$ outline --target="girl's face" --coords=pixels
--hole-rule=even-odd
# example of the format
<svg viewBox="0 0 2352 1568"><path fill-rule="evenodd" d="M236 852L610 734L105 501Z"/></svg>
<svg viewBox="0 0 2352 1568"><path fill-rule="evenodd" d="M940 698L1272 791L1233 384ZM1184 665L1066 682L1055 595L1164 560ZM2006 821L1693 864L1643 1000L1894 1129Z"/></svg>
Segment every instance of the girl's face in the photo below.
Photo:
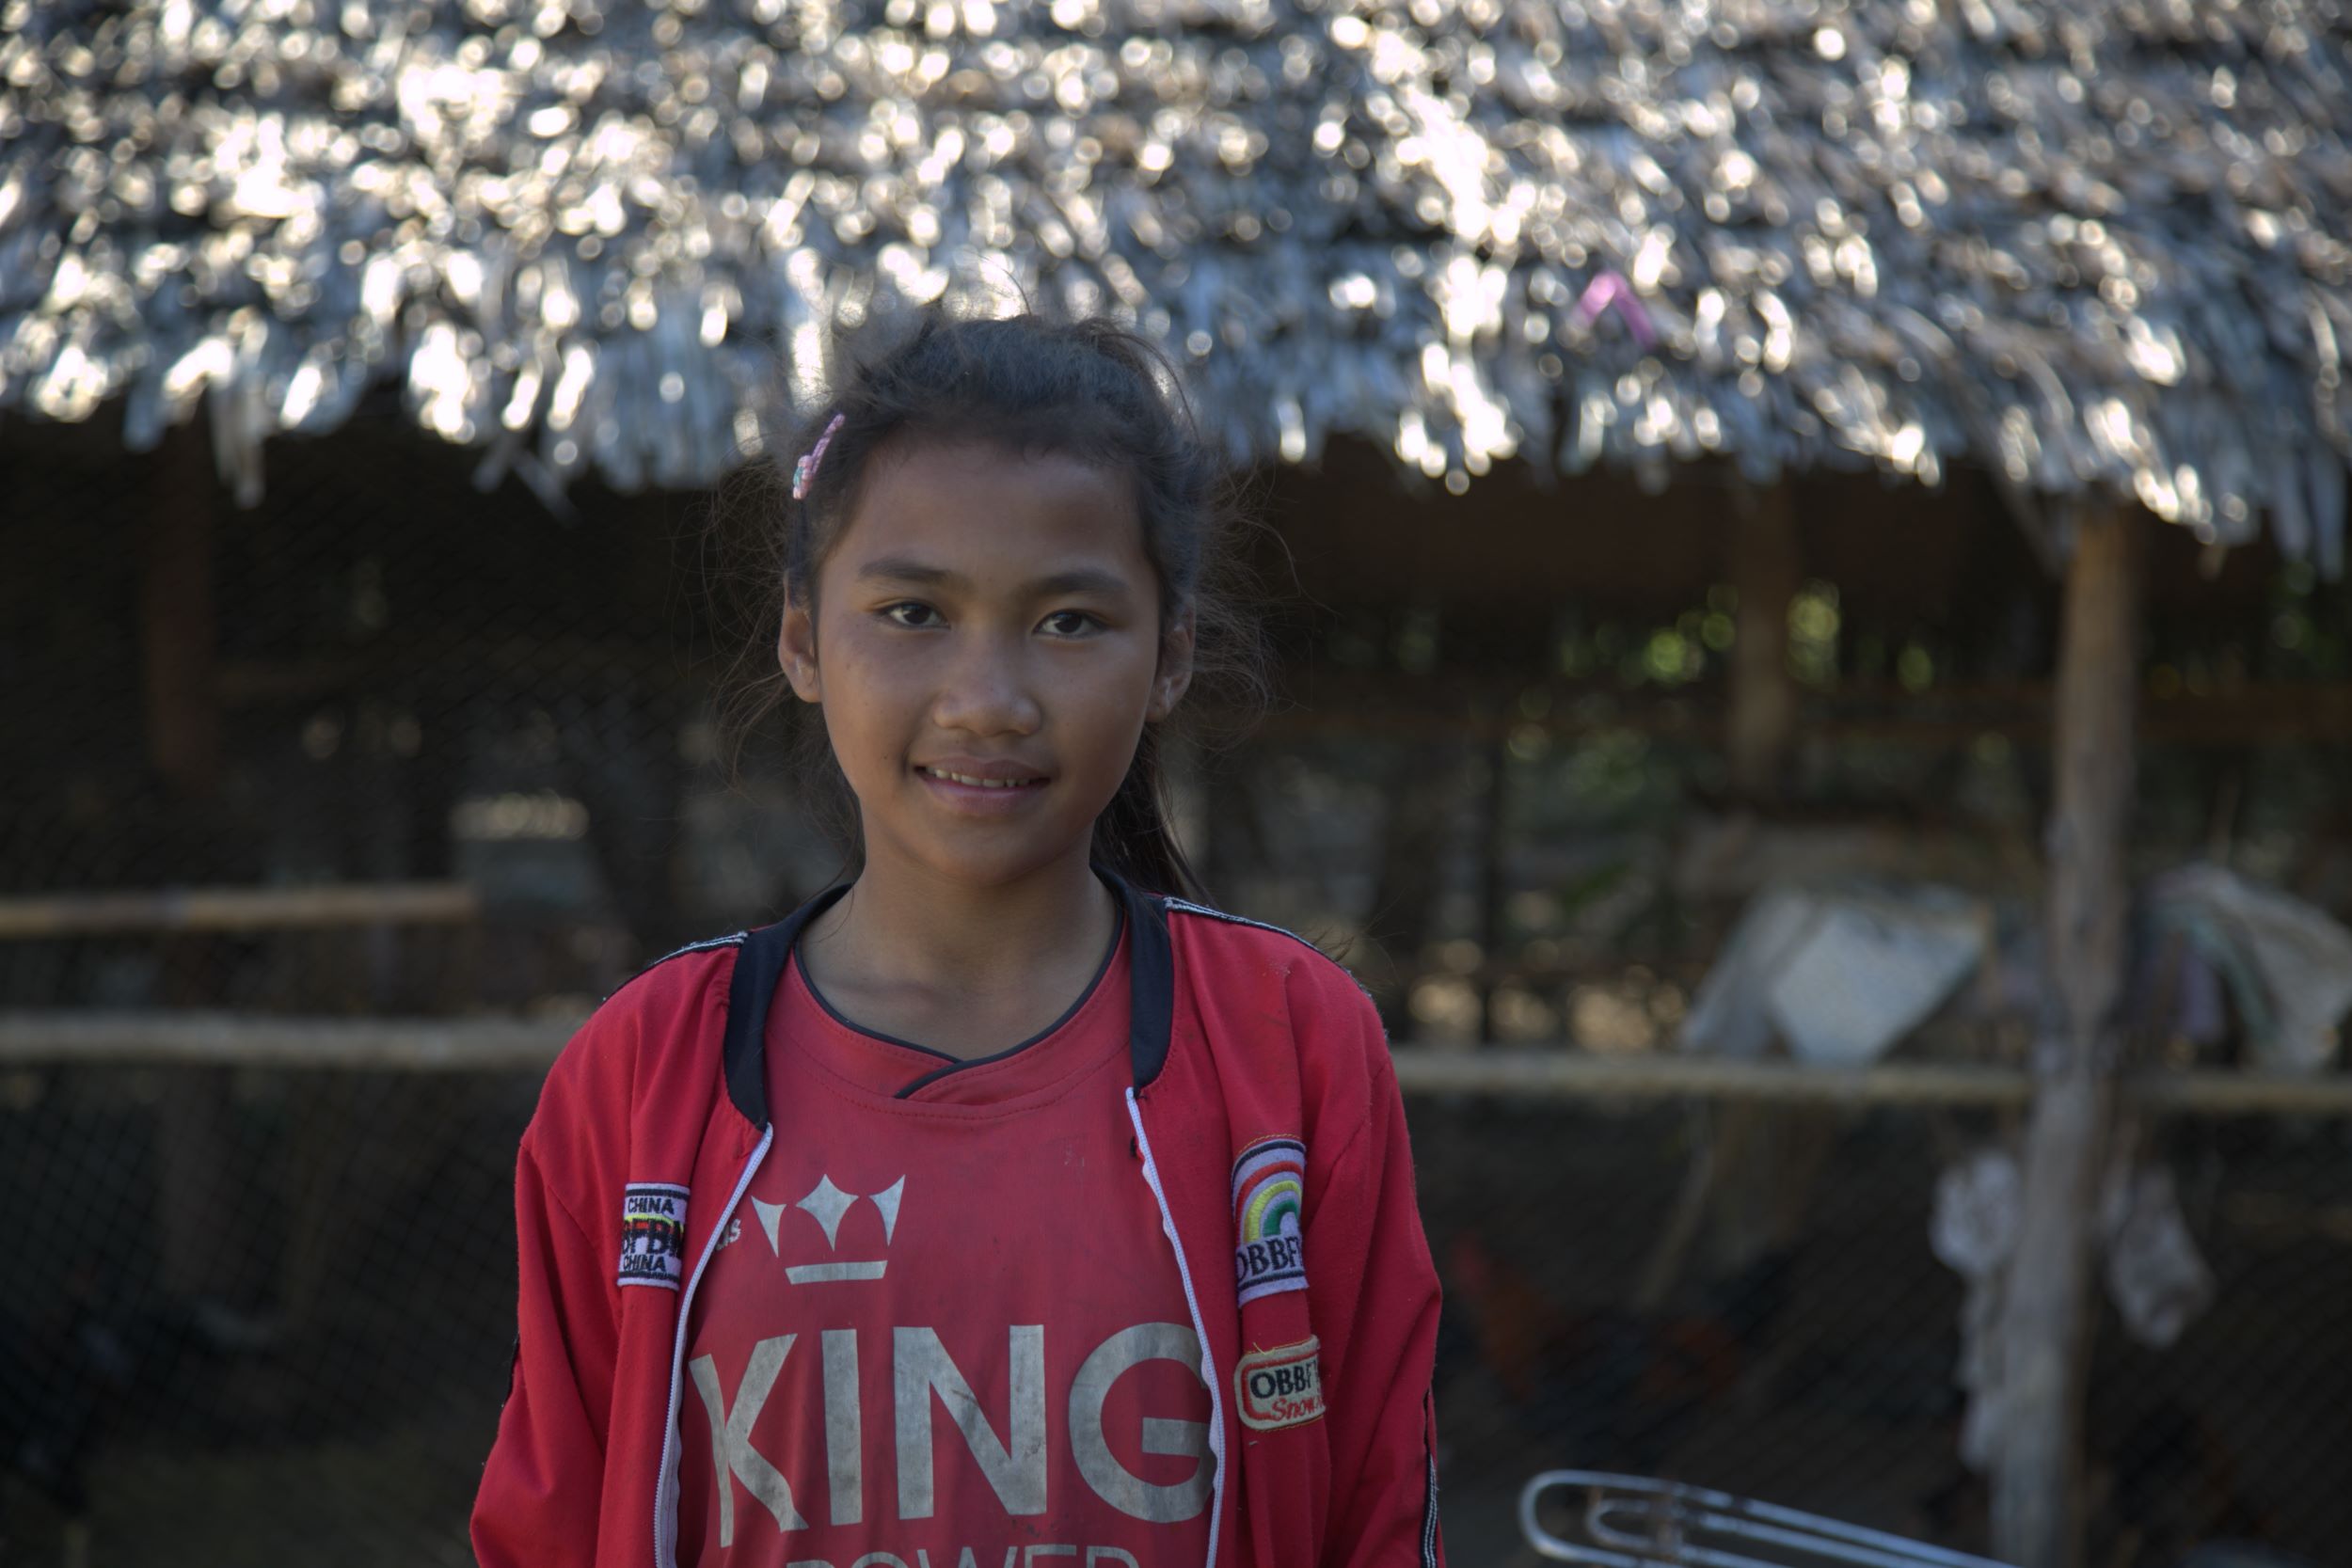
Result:
<svg viewBox="0 0 2352 1568"><path fill-rule="evenodd" d="M959 883L1000 886L1088 850L1093 824L1125 776L1145 722L1167 716L1189 682L1192 629L1184 615L1163 637L1158 585L1129 490L1120 478L1060 455L1022 456L987 444L926 444L874 454L857 508L817 573L815 605L787 605L778 649L784 671L801 699L821 705L832 748L860 804L867 861L901 863Z"/></svg>

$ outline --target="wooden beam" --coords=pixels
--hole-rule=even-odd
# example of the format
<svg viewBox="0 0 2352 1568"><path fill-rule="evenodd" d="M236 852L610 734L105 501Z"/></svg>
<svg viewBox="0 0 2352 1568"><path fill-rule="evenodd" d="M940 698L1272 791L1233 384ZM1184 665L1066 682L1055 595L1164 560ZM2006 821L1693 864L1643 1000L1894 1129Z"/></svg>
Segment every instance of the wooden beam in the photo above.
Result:
<svg viewBox="0 0 2352 1568"><path fill-rule="evenodd" d="M2126 950L2126 842L2133 791L2138 578L2137 515L2120 508L2078 513L2065 580L2065 616L2057 677L2045 932L2052 989L2034 1063L2036 1093L2025 1135L2021 1231L2006 1277L1995 1347L1999 1402L1991 1472L1994 1555L2023 1568L2074 1568L2081 1553L2083 1403L2094 1317L2090 1307L2098 1197L2114 1113Z"/></svg>
<svg viewBox="0 0 2352 1568"><path fill-rule="evenodd" d="M1279 735L1355 735L1497 737L1532 730L1559 739L1611 730L1687 736L1704 740L1728 736L1731 721L1728 691L1705 680L1686 688L1627 688L1611 681L1528 681L1511 674L1377 684L1321 672L1293 695L1296 704L1267 716L1265 730ZM1838 740L1882 740L1927 746L1963 745L1988 734L2036 744L2047 739L2053 720L2053 688L2046 682L1961 683L1914 695L1892 684L1843 682L1833 691L1801 690L1796 721L1809 735ZM2277 743L2352 744L2352 681L2250 681L2196 690L2149 688L2137 692L2136 732L2148 744L2234 748Z"/></svg>
<svg viewBox="0 0 2352 1568"><path fill-rule="evenodd" d="M0 897L0 941L156 932L234 932L379 925L467 924L481 916L480 901L473 888L460 881L318 884L279 887L197 887L128 892Z"/></svg>
<svg viewBox="0 0 2352 1568"><path fill-rule="evenodd" d="M585 1020L578 1012L545 1018L311 1018L208 1012L103 1012L40 1009L0 1012L0 1067L208 1066L293 1070L354 1069L430 1072L543 1071ZM2027 1069L1994 1065L1896 1060L1855 1069L1665 1053L1601 1055L1550 1043L1475 1048L1399 1045L1391 1053L1400 1085L1407 1095L1480 1095L1530 1103L1629 1102L1703 1100L1807 1104L1855 1109L1883 1106L2017 1109L2030 1104L2037 1085ZM2138 1106L2184 1117L2294 1116L2352 1117L2352 1072L2296 1075L2209 1069L2151 1072L2119 1079L2119 1094Z"/></svg>
<svg viewBox="0 0 2352 1568"><path fill-rule="evenodd" d="M1564 737L1608 729L1727 735L1732 703L1727 677L1679 688L1628 688L1613 677L1529 681L1525 662L1478 674L1371 677L1329 669L1284 673L1280 682L1289 705L1262 721L1270 732L1433 736L1496 739L1528 728ZM583 659L645 684L698 696L724 673L714 665L677 664L629 646L611 647L578 639L552 641L550 653L489 639L459 639L438 648L427 664L382 654L313 663L229 660L219 665L219 691L224 706L303 701L399 680L462 675L488 665L576 676ZM1842 678L1834 691L1797 689L1799 726L1828 737L1962 745L1987 733L2037 743L2047 737L2053 688L2040 680L1950 682L1916 694L1892 681ZM2283 742L2352 743L2352 681L2182 681L2178 675L2139 691L2138 732L2150 743L2230 747ZM1532 694L1540 718L1519 705Z"/></svg>

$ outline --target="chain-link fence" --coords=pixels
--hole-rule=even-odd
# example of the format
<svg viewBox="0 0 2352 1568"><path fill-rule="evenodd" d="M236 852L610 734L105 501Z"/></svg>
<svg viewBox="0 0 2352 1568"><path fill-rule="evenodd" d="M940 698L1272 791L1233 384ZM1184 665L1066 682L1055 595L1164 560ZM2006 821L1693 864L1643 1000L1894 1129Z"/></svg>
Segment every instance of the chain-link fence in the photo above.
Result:
<svg viewBox="0 0 2352 1568"><path fill-rule="evenodd" d="M84 1528L96 1564L468 1560L463 1522L506 1385L514 1325L513 1158L548 1056L572 1020L652 953L776 915L828 880L836 863L801 811L774 723L736 752L719 721L731 649L707 572L705 501L582 495L563 520L516 488L476 493L462 460L361 421L328 444L273 448L269 496L251 513L215 502L200 449L125 462L102 432L0 427L11 514L0 626L8 703L0 793L0 1170L11 1197L14 1263L0 1277L0 1552L38 1563ZM1961 1459L1963 1283L1930 1245L1939 1177L2004 1132L2006 1113L1918 1100L1859 1111L1666 1088L1523 1098L1415 1091L1411 1104L1424 1215L1449 1290L1438 1388L1454 1560L1512 1561L1518 1484L1558 1464L1665 1474L1980 1550L1988 1500ZM1654 1054L1669 1041L1740 901L1686 870L1722 768L1688 718L1728 600L1698 584L1692 611L1660 629L1564 610L1522 684L1552 684L1433 729L1454 659L1477 681L1478 621L1426 605L1343 605L1284 646L1290 663L1438 695L1289 715L1221 764L1182 758L1182 814L1223 897L1324 941L1375 985L1400 1037ZM2090 1384L2090 1563L2165 1565L2195 1541L2247 1537L2330 1561L2351 1525L2337 1481L2352 1441L2352 1117L2173 1113L2142 1130L2214 1281L2210 1303L2166 1349L2144 1346L2106 1309ZM1931 868L2028 887L2039 813L2032 741L1945 721L1930 740L1809 738L1794 770L1818 816L1837 824L1909 800L1959 819ZM2345 907L2340 753L2309 744L2261 753L2152 752L2143 771L2143 853L2153 865L2207 840L2224 797L2237 863ZM1839 641L1835 590L1813 584L1793 649L1826 670L1867 655ZM2263 610L2257 640L2296 615L2305 652L2335 634L2306 582Z"/></svg>
<svg viewBox="0 0 2352 1568"><path fill-rule="evenodd" d="M44 1561L70 1514L86 1509L102 1563L466 1562L463 1523L505 1386L515 1284L510 1159L538 1086L536 1073L20 1065L0 1075L0 1178L17 1198L4 1368L11 1559ZM1448 1535L1457 1562L1522 1561L1510 1512L1525 1477L1562 1464L1675 1476L1963 1547L1982 1548L1986 1497L1958 1458L1961 1279L1931 1255L1927 1224L1941 1162L1989 1130L1982 1116L1900 1107L1862 1113L1681 1100L1612 1104L1416 1096L1410 1104L1424 1215L1449 1290L1438 1378ZM2200 1540L2257 1538L2325 1562L2352 1525L2340 1479L2352 1422L2352 1123L2267 1119L2175 1120L2162 1129L2216 1289L2213 1306L2169 1349L2138 1345L2107 1311L2090 1385L2091 1562L2169 1563ZM1696 1151L1730 1132L1753 1157L1738 1222L1715 1213L1662 1289L1655 1276ZM200 1251L201 1293L172 1289L175 1246Z"/></svg>
<svg viewBox="0 0 2352 1568"><path fill-rule="evenodd" d="M1987 1115L1897 1105L1865 1112L1735 1102L1565 1103L1471 1101L1415 1105L1424 1210L1446 1271L1454 1333L1439 1386L1456 1490L1475 1501L1454 1514L1470 1562L1509 1560L1500 1504L1511 1481L1542 1466L1572 1466L1666 1475L1978 1552L1986 1550L1984 1481L1960 1463L1963 1280L1933 1255L1929 1230L1941 1169L1996 1131ZM2352 1127L2342 1121L2173 1119L2156 1136L2182 1180L2189 1224L2217 1282L2213 1307L2161 1351L2137 1341L2111 1307L2104 1307L2090 1390L2087 1488L2092 1502L2087 1563L2171 1563L2197 1543L2225 1538L2267 1541L2324 1562L2352 1524L2331 1478L2352 1449L2340 1344L2352 1253L2344 1243ZM1678 1273L1660 1275L1693 1160L1710 1148L1737 1164Z"/></svg>

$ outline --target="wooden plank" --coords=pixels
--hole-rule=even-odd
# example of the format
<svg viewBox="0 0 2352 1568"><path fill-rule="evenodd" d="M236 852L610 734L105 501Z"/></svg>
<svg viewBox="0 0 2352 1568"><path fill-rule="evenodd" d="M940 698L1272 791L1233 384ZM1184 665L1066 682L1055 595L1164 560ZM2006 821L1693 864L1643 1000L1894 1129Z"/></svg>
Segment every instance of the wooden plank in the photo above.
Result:
<svg viewBox="0 0 2352 1568"><path fill-rule="evenodd" d="M327 883L282 887L199 887L112 893L67 894L0 898L0 940L26 940L160 931L250 932L262 930L377 925L465 924L480 918L480 900L471 886L458 882Z"/></svg>
<svg viewBox="0 0 2352 1568"><path fill-rule="evenodd" d="M96 1065L224 1065L296 1069L382 1069L428 1072L544 1070L582 1022L579 1014L545 1019L361 1019L278 1017L196 1011L175 1013L27 1010L0 1013L0 1063Z"/></svg>
<svg viewBox="0 0 2352 1568"><path fill-rule="evenodd" d="M2065 581L2065 614L2057 680L2045 930L2053 995L2036 1049L2037 1091L2024 1137L2022 1224L2004 1286L1994 1350L2000 1379L1990 1473L1994 1554L2023 1568L2072 1568L2081 1558L2083 1514L2082 1439L2089 1358L2095 1322L2091 1297L2098 1198L2114 1115L2128 907L2125 847L2133 794L2138 587L2136 513L2108 507L2077 513Z"/></svg>
<svg viewBox="0 0 2352 1568"><path fill-rule="evenodd" d="M1923 1104L1996 1108L2022 1106L2030 1097L2031 1081L2021 1069L1953 1064L1887 1063L1858 1069L1816 1068L1783 1060L1748 1060L1658 1053L1603 1055L1551 1047L1469 1048L1398 1046L1391 1053L1401 1088L1408 1095L1477 1094L1525 1101L1671 1100L1696 1098L1739 1101L1849 1105Z"/></svg>
<svg viewBox="0 0 2352 1568"><path fill-rule="evenodd" d="M575 1012L541 1019L365 1019L278 1017L215 1012L101 1012L61 1009L0 1011L0 1065L196 1065L437 1072L544 1070L584 1020ZM1852 1069L1674 1054L1602 1055L1548 1044L1477 1048L1398 1046L1391 1053L1400 1085L1407 1095L1475 1095L1547 1103L1705 1099L1840 1106L2023 1107L2033 1097L2034 1080L2025 1069L1990 1065L1899 1061ZM2121 1093L2152 1110L2182 1116L2352 1116L2352 1071L2302 1076L2200 1069L2138 1075L2122 1080Z"/></svg>
<svg viewBox="0 0 2352 1568"><path fill-rule="evenodd" d="M1895 1060L1857 1069L1811 1067L1785 1060L1750 1061L1675 1054L1599 1055L1553 1045L1477 1048L1398 1046L1391 1053L1400 1085L1406 1094L1479 1094L1527 1101L1711 1099L1852 1106L1902 1105L1997 1109L2022 1107L2031 1100L2035 1083L2026 1069L1992 1065ZM2122 1093L2154 1112L2201 1116L2279 1115L2352 1116L2352 1072L2296 1075L2208 1069L2138 1074L2121 1080Z"/></svg>

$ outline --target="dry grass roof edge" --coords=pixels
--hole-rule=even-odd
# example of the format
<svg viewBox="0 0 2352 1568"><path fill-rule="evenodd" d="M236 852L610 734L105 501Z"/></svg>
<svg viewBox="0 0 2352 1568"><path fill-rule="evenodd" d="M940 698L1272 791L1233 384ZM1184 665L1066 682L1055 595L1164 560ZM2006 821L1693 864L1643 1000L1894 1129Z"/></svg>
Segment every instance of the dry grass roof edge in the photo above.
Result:
<svg viewBox="0 0 2352 1568"><path fill-rule="evenodd" d="M580 1L6 0L0 7L0 408L72 420L121 398L128 444L143 449L208 396L230 478L254 495L266 436L332 430L388 382L422 430L482 449L485 483L515 470L551 499L591 467L618 489L707 484L770 437L756 413L779 374L806 398L841 332L904 301L1001 311L1016 294L1136 321L1184 363L1216 437L1236 460L1311 461L1334 434L1362 435L1458 488L1507 460L1564 472L1617 464L1662 483L1677 463L1717 455L1760 482L1788 470L1870 467L1935 483L1953 463L1981 464L2029 515L2040 499L2109 491L2225 546L2269 529L2285 552L2342 571L2352 310L2352 18L2332 0L675 0L657 6Z"/></svg>

